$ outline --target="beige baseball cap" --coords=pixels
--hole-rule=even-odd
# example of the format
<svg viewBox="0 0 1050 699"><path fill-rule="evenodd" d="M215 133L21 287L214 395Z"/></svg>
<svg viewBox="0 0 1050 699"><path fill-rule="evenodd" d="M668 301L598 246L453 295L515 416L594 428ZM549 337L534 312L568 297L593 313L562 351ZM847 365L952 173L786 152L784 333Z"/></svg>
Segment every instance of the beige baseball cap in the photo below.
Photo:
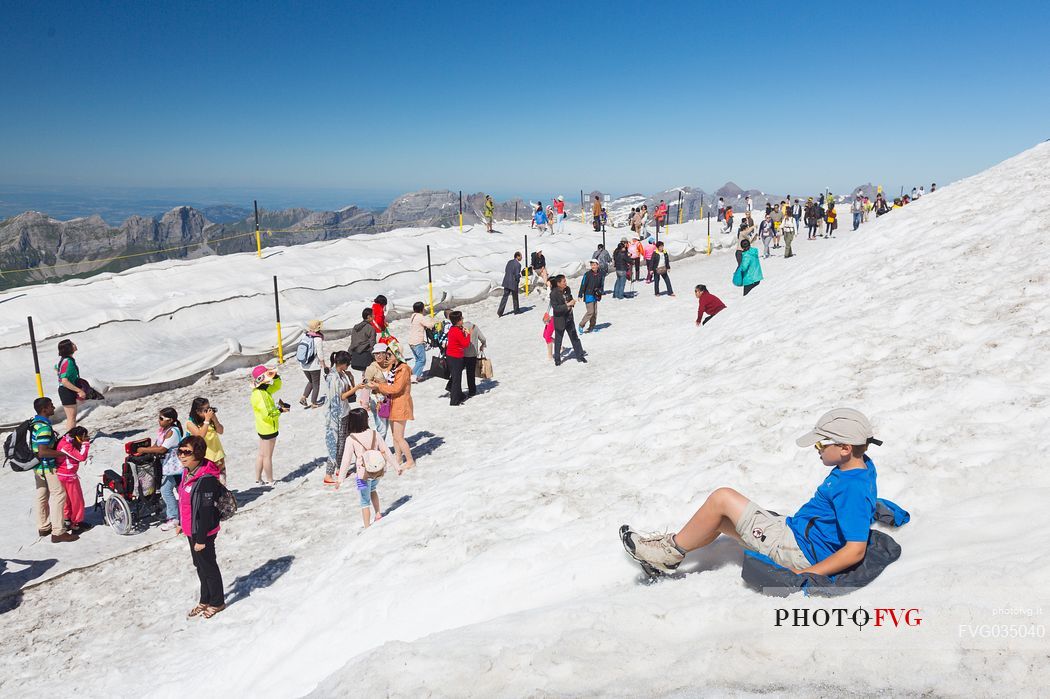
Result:
<svg viewBox="0 0 1050 699"><path fill-rule="evenodd" d="M865 445L870 444L881 445L882 441L875 438L871 424L867 417L857 410L849 408L836 408L827 412L819 418L814 429L796 440L796 444L800 447L807 447L815 445L819 441L853 445Z"/></svg>

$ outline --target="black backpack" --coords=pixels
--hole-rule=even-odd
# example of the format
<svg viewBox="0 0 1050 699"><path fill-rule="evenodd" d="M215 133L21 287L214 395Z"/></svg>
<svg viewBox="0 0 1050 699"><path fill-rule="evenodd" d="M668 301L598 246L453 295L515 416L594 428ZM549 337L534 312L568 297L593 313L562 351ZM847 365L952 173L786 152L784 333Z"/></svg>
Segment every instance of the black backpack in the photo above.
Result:
<svg viewBox="0 0 1050 699"><path fill-rule="evenodd" d="M31 439L31 427L34 419L29 419L19 424L14 432L9 434L4 444L4 454L6 461L13 471L22 472L31 470L40 463L39 458L32 448Z"/></svg>

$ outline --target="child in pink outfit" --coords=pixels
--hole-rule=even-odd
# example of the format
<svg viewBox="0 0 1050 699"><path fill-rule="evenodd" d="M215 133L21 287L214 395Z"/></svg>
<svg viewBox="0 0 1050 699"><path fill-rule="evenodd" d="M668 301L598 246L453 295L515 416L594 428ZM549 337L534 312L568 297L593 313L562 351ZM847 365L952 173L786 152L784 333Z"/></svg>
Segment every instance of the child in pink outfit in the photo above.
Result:
<svg viewBox="0 0 1050 699"><path fill-rule="evenodd" d="M66 493L64 512L64 518L71 523L71 529L75 532L83 528L85 510L84 497L78 475L79 466L87 460L90 444L86 428L77 425L61 438L56 446L58 453L56 474Z"/></svg>
<svg viewBox="0 0 1050 699"><path fill-rule="evenodd" d="M555 330L553 316L551 316L544 326L543 337L547 347L548 360L553 360L553 356L554 338Z"/></svg>

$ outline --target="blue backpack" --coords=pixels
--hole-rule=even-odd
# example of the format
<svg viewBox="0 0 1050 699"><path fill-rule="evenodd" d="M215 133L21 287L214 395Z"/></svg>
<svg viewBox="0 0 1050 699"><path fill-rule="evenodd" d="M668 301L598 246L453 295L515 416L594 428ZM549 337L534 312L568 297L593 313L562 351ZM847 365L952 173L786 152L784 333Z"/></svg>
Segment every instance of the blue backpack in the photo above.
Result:
<svg viewBox="0 0 1050 699"><path fill-rule="evenodd" d="M304 334L298 344L296 352L296 357L300 364L304 368L314 360L315 356L315 344L311 336Z"/></svg>

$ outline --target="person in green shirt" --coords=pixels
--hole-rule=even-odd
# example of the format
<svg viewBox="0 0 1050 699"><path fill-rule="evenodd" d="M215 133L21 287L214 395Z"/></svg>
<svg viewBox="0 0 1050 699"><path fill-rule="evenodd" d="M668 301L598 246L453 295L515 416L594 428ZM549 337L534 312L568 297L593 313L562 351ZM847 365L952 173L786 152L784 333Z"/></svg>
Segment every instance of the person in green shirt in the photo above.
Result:
<svg viewBox="0 0 1050 699"><path fill-rule="evenodd" d="M494 202L491 195L486 195L484 206L484 216L486 223L488 233L493 233L494 207Z"/></svg>
<svg viewBox="0 0 1050 699"><path fill-rule="evenodd" d="M254 386L250 398L254 416L256 429L259 437L259 450L255 468L256 484L270 486L274 484L272 459L279 430L279 418L281 413L288 412L290 406L282 401L275 402L273 396L282 386L281 378L277 375L276 370L270 369L264 365L254 367L252 374Z"/></svg>
<svg viewBox="0 0 1050 699"><path fill-rule="evenodd" d="M58 391L60 400L66 415L65 431L69 432L77 423L78 400L84 400L88 397L86 393L78 384L80 379L79 368L73 355L77 351L77 347L70 339L64 339L58 343L59 360L55 367L59 382Z"/></svg>

